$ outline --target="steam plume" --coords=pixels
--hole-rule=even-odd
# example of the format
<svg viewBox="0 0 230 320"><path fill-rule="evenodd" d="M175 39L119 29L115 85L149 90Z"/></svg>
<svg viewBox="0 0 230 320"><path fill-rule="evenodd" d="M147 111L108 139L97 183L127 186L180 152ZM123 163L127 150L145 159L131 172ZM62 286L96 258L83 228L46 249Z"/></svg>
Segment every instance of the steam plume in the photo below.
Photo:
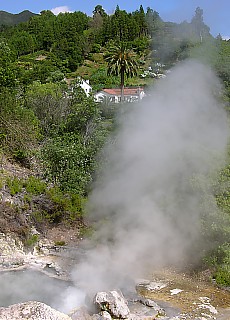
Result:
<svg viewBox="0 0 230 320"><path fill-rule="evenodd" d="M87 291L94 292L98 290L113 289L123 285L127 276L134 277L140 276L149 267L159 266L180 262L189 256L194 243L200 235L199 218L202 212L199 203L199 194L191 186L191 178L197 174L205 174L217 167L214 160L215 156L224 152L226 148L228 133L227 117L218 97L222 87L215 75L207 66L195 61L186 61L175 67L167 78L158 81L154 88L150 97L143 102L135 106L129 104L130 111L125 114L121 120L121 128L116 136L115 143L106 149L108 160L107 164L100 176L90 197L90 209L93 219L101 222L97 229L92 247L88 252L85 260L77 266L73 276L77 283Z"/></svg>

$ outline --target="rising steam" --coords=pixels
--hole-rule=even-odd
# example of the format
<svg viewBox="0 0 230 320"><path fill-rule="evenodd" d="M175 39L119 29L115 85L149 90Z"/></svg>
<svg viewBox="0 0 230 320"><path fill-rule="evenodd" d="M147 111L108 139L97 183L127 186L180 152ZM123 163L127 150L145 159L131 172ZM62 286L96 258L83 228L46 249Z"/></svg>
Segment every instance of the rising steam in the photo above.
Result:
<svg viewBox="0 0 230 320"><path fill-rule="evenodd" d="M218 154L223 154L226 148L228 133L227 117L219 100L221 85L213 72L207 66L195 61L187 61L176 66L166 78L158 81L149 97L143 102L135 106L131 104L127 106L128 110L120 121L120 129L116 136L115 142L106 149L107 161L105 167L98 180L91 195L89 208L92 218L96 221L100 221L91 245L91 249L87 252L86 257L76 268L73 274L76 284L88 292L94 292L99 290L114 289L124 286L127 277L133 278L141 276L146 269L169 264L181 263L189 257L194 243L198 239L200 232L199 220L201 213L199 193L191 186L191 179L197 174L206 174L211 170L217 168L214 160Z"/></svg>

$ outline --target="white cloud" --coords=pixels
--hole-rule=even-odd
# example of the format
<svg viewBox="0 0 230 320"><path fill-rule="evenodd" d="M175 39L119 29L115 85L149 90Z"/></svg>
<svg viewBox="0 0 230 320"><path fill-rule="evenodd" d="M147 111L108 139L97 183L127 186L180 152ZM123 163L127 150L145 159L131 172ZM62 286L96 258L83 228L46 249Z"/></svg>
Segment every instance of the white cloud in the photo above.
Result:
<svg viewBox="0 0 230 320"><path fill-rule="evenodd" d="M222 36L222 39L225 40L230 40L230 36Z"/></svg>
<svg viewBox="0 0 230 320"><path fill-rule="evenodd" d="M56 15L58 15L60 13L71 12L71 11L68 6L61 6L57 7L50 10Z"/></svg>

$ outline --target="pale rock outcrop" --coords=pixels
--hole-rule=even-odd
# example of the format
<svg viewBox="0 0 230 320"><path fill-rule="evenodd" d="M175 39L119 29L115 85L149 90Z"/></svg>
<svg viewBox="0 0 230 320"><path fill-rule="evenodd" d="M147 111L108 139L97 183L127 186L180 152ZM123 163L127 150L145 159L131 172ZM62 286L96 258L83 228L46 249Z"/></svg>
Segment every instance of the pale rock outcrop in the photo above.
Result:
<svg viewBox="0 0 230 320"><path fill-rule="evenodd" d="M118 318L125 319L129 317L130 313L127 303L123 296L116 291L111 291L107 292L98 292L95 296L93 301L99 311L106 311L114 318Z"/></svg>
<svg viewBox="0 0 230 320"><path fill-rule="evenodd" d="M8 234L0 233L0 270L2 268L1 267L6 268L12 268L17 267L23 265L24 261L25 255L22 242L19 238L11 236L11 234Z"/></svg>
<svg viewBox="0 0 230 320"><path fill-rule="evenodd" d="M3 320L72 320L69 316L62 313L58 311L43 303L34 301L27 301L29 302L20 303L12 305L6 308L2 307L0 309L0 319Z"/></svg>

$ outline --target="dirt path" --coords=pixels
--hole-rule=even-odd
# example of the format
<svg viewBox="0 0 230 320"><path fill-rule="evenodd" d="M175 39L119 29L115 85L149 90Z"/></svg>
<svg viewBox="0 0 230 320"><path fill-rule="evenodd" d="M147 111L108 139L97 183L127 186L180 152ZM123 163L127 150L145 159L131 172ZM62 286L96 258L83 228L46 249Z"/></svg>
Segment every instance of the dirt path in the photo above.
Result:
<svg viewBox="0 0 230 320"><path fill-rule="evenodd" d="M147 298L154 300L162 307L172 307L176 310L178 310L179 319L204 319L230 320L230 291L219 288L211 283L200 279L194 276L190 276L170 270L164 270L162 271L157 271L152 274L150 282L143 283L137 287L138 292Z"/></svg>

